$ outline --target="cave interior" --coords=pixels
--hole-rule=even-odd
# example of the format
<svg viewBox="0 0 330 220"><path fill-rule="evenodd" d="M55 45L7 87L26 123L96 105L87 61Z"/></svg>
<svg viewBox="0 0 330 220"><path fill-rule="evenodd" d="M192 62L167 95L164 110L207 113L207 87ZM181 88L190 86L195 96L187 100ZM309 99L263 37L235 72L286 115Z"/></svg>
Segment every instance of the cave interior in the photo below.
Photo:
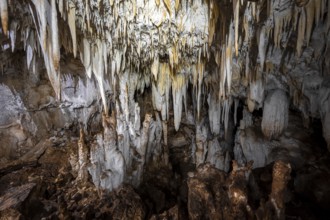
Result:
<svg viewBox="0 0 330 220"><path fill-rule="evenodd" d="M66 0L0 0L0 219L236 219L330 219L330 0Z"/></svg>

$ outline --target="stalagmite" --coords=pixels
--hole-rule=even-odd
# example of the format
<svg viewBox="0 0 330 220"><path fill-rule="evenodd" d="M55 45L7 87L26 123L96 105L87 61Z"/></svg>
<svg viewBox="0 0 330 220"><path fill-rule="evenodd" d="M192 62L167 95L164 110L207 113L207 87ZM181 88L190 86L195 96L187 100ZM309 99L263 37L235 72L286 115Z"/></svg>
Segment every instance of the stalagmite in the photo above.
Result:
<svg viewBox="0 0 330 220"><path fill-rule="evenodd" d="M88 173L87 169L88 159L88 149L85 142L84 138L85 138L84 132L81 128L80 130L80 138L78 144L78 159L79 165L78 176L78 180L85 182L88 180Z"/></svg>
<svg viewBox="0 0 330 220"><path fill-rule="evenodd" d="M195 160L196 166L197 168L200 164L204 163L206 154L208 152L206 151L207 145L207 132L206 128L203 124L203 122L199 122L196 126L196 145Z"/></svg>
<svg viewBox="0 0 330 220"><path fill-rule="evenodd" d="M286 129L288 122L288 114L289 102L286 93L282 90L278 89L274 91L270 91L265 100L264 104L262 121L261 125L262 131L265 136L270 139L272 138L276 138Z"/></svg>
<svg viewBox="0 0 330 220"><path fill-rule="evenodd" d="M274 165L273 170L272 177L273 175L272 189L270 197L271 197L271 201L276 211L276 215L278 219L285 219L285 202L284 197L286 192L286 188L289 181L290 180L291 166L289 163L285 163L281 161L277 161Z"/></svg>
<svg viewBox="0 0 330 220"><path fill-rule="evenodd" d="M152 120L152 116L148 114L145 115L145 121L144 119L142 130L140 139L138 144L136 150L139 154L141 158L141 162L139 167L138 170L138 176L137 185L139 185L142 181L143 173L143 169L145 165L147 157L147 149L148 145L149 133L150 124Z"/></svg>
<svg viewBox="0 0 330 220"><path fill-rule="evenodd" d="M1 0L0 3L0 14L1 18L2 30L5 35L8 35L8 7L7 0Z"/></svg>

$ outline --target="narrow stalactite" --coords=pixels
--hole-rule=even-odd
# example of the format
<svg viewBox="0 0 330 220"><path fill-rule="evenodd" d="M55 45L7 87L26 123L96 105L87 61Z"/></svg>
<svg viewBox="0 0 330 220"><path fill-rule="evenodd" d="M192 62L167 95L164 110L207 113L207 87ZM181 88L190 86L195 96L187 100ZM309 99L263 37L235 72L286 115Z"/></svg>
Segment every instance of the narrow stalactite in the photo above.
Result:
<svg viewBox="0 0 330 220"><path fill-rule="evenodd" d="M59 32L57 14L57 7L55 3L55 0L52 0L51 3L51 27L52 49L52 61L55 69L57 72L59 68L60 58L60 53L59 36Z"/></svg>
<svg viewBox="0 0 330 220"><path fill-rule="evenodd" d="M7 0L2 0L4 1L0 1L0 14L1 18L2 32L6 35L8 35L8 22L9 24L8 17L8 4Z"/></svg>
<svg viewBox="0 0 330 220"><path fill-rule="evenodd" d="M77 42L76 25L76 12L75 5L72 3L68 3L68 23L72 39L73 51L74 57L76 57L77 53Z"/></svg>

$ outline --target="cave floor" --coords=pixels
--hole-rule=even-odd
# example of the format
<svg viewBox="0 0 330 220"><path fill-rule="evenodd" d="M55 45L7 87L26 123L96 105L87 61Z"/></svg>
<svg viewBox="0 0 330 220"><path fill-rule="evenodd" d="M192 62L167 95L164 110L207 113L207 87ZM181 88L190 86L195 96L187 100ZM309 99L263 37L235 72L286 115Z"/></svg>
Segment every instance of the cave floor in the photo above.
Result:
<svg viewBox="0 0 330 220"><path fill-rule="evenodd" d="M272 172L274 163L270 164L265 167L252 170L252 180L240 180L239 171L228 174L213 167L208 164L202 166L194 173L194 167L188 161L180 160L176 155L185 153L184 149L170 149L171 166L151 169L144 176L144 180L140 187L134 188L127 183L112 192L97 190L91 182L83 183L77 180L68 162L71 154L76 148L78 138L62 138L46 140L36 146L37 150L32 148L30 154L35 156L22 158L5 165L0 166L0 219L189 219L233 219L233 215L229 211L236 210L238 219L255 218L260 211L271 194L273 181ZM330 192L328 187L330 183L330 158L329 153L321 154L316 152L314 163L292 171L285 190L283 200L285 204L285 219L325 219L329 216ZM256 214L246 212L244 207L236 206L230 194L232 184L238 192L245 192L248 198L248 205ZM215 216L209 209L212 205L215 210ZM225 194L227 199L220 199ZM204 204L209 207L201 208ZM239 214L243 209L244 215Z"/></svg>

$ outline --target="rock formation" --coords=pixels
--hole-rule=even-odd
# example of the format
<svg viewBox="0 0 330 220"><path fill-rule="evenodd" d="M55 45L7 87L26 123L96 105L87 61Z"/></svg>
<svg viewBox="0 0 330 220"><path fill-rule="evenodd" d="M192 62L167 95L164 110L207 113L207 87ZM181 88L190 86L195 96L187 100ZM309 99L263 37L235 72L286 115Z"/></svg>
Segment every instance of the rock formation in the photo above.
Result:
<svg viewBox="0 0 330 220"><path fill-rule="evenodd" d="M19 196L18 203L0 211L5 217L64 218L97 218L144 219L188 218L195 219L269 218L282 219L289 217L307 216L314 218L330 214L326 209L330 194L322 182L317 189L310 189L308 182L315 176L329 175L330 123L330 2L325 0L81 0L0 0L0 186L0 204ZM20 190L28 184L34 185L20 198Z"/></svg>

